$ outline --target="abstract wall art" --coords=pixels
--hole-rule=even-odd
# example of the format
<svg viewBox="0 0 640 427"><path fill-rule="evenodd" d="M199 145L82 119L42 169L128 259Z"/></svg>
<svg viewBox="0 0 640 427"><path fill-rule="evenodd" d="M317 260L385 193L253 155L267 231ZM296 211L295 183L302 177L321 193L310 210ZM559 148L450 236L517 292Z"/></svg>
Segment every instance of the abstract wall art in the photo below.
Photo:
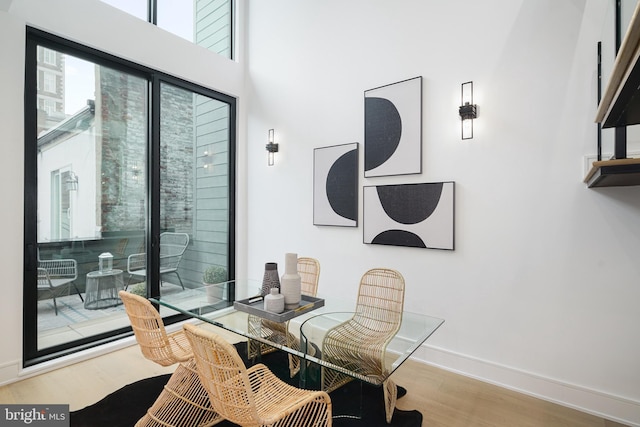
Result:
<svg viewBox="0 0 640 427"><path fill-rule="evenodd" d="M359 147L358 143L345 144L314 149L313 218L314 225L357 227L358 213L358 165Z"/></svg>
<svg viewBox="0 0 640 427"><path fill-rule="evenodd" d="M363 187L363 243L374 244L448 250L454 250L454 206L455 182L439 182L395 185L367 186Z"/></svg>
<svg viewBox="0 0 640 427"><path fill-rule="evenodd" d="M364 148L364 177L370 177L411 174L421 174L422 157L421 152L422 124L422 76L368 90L364 94L365 127Z"/></svg>

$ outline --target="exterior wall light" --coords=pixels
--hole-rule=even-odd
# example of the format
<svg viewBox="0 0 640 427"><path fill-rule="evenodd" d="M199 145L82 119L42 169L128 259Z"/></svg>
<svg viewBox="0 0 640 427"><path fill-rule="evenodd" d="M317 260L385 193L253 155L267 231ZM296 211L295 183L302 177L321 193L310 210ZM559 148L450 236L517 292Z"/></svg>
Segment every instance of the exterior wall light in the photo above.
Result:
<svg viewBox="0 0 640 427"><path fill-rule="evenodd" d="M78 189L78 178L76 174L72 171L70 171L68 177L65 182L67 191L77 191Z"/></svg>
<svg viewBox="0 0 640 427"><path fill-rule="evenodd" d="M140 169L139 165L137 161L133 161L131 166L132 174L132 178L135 183L137 183L139 178L140 173Z"/></svg>
<svg viewBox="0 0 640 427"><path fill-rule="evenodd" d="M477 105L473 104L473 82L469 81L461 85L461 105L459 108L459 114L461 118L461 123L462 139L473 139L473 121L477 116Z"/></svg>
<svg viewBox="0 0 640 427"><path fill-rule="evenodd" d="M275 158L274 160L275 153L279 151L279 145L275 143L274 142L274 129L270 129L268 132L268 144L266 144L266 149L268 153L268 166L273 166Z"/></svg>
<svg viewBox="0 0 640 427"><path fill-rule="evenodd" d="M214 154L213 152L208 150L209 149L205 149L200 157L204 158L203 159L202 163L202 167L205 171L206 172L212 172L214 167L213 160Z"/></svg>

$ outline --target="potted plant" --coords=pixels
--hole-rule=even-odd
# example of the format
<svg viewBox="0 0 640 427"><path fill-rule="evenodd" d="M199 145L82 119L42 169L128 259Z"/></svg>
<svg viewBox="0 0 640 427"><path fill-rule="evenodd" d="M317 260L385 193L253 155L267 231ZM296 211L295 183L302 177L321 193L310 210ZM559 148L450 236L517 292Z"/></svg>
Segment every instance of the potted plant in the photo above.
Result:
<svg viewBox="0 0 640 427"><path fill-rule="evenodd" d="M129 286L128 291L129 292L146 298L147 296L146 282L144 281Z"/></svg>
<svg viewBox="0 0 640 427"><path fill-rule="evenodd" d="M206 290L207 298L208 303L214 303L220 301L223 296L224 287L220 286L213 286L213 285L228 281L228 274L226 268L216 265L212 265L207 267L203 273L203 284Z"/></svg>

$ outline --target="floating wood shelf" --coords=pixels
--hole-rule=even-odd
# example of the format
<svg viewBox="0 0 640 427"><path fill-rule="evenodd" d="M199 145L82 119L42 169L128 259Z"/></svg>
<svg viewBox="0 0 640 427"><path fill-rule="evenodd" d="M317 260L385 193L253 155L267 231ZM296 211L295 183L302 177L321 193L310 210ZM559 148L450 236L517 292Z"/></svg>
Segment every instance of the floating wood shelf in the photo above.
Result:
<svg viewBox="0 0 640 427"><path fill-rule="evenodd" d="M640 2L638 2L625 36L618 51L610 78L602 97L596 115L596 122L601 123L603 128L619 128L631 125L640 124ZM640 159L623 158L593 162L593 166L583 181L590 187L633 186L640 185Z"/></svg>
<svg viewBox="0 0 640 427"><path fill-rule="evenodd" d="M636 159L624 159L597 161L593 162L593 166L583 181L587 184L589 188L598 187L623 186L629 186L640 185L640 158Z"/></svg>
<svg viewBox="0 0 640 427"><path fill-rule="evenodd" d="M617 54L610 78L601 99L596 115L596 123L602 123L602 128L621 127L640 123L640 93L638 89L640 85L640 1L634 12L624 39Z"/></svg>

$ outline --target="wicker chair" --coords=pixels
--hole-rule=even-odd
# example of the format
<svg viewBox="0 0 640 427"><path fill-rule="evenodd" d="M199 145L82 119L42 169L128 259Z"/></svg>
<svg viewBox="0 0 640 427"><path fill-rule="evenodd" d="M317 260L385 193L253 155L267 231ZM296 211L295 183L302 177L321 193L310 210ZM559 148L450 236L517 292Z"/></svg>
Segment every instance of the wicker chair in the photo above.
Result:
<svg viewBox="0 0 640 427"><path fill-rule="evenodd" d="M399 272L391 269L376 268L368 271L361 277L355 313L351 319L328 330L323 340L322 349L322 359L370 377L387 375L384 361L387 345L400 328L404 302L404 278ZM349 382L352 378L336 371L323 367L321 371L322 390L329 392ZM397 387L388 377L383 383L386 415L387 423L391 422L397 396Z"/></svg>
<svg viewBox="0 0 640 427"><path fill-rule="evenodd" d="M178 272L178 268L189 242L189 235L185 233L165 232L160 234L160 276L172 273L176 275L183 290L185 289L182 281ZM146 253L136 253L128 256L127 261L127 270L129 277L125 290L129 286L131 279L135 276L141 279L145 279L147 275L146 267Z"/></svg>
<svg viewBox="0 0 640 427"><path fill-rule="evenodd" d="M38 263L37 274L37 286L39 297L42 294L53 299L54 309L55 315L57 315L58 307L57 309L56 295L61 287L72 285L82 302L85 302L75 282L78 275L77 261L71 258L67 259L58 259L44 260L40 259L40 252L38 249L37 254Z"/></svg>
<svg viewBox="0 0 640 427"><path fill-rule="evenodd" d="M200 382L189 342L183 331L167 334L162 319L157 311L147 299L125 291L120 291L119 295L122 300L136 338L144 357L162 366L168 366L178 363L179 365L152 406L142 418L136 423L136 427L183 426L211 426L223 420L211 406L207 393Z"/></svg>
<svg viewBox="0 0 640 427"><path fill-rule="evenodd" d="M213 407L225 419L241 426L272 426L319 427L332 425L332 405L329 395L324 392L299 389L280 380L264 364L258 364L247 369L234 347L215 333L186 323L184 329L193 349L201 381L208 392Z"/></svg>
<svg viewBox="0 0 640 427"><path fill-rule="evenodd" d="M248 321L249 332L267 338L271 341L299 350L300 346L299 339L288 331L289 322L280 323L262 319L258 316L250 315ZM320 264L317 259L308 257L299 257L297 261L297 269L298 273L301 277L301 295L316 297L317 293L320 270ZM248 340L248 350L249 358L254 358L259 354L266 354L275 350L274 348L254 340ZM300 361L298 357L289 353L289 360L290 376L293 377L300 371Z"/></svg>
<svg viewBox="0 0 640 427"><path fill-rule="evenodd" d="M298 257L297 266L298 273L301 277L301 294L309 296L316 296L317 294L320 270L320 264L318 260L310 257Z"/></svg>

